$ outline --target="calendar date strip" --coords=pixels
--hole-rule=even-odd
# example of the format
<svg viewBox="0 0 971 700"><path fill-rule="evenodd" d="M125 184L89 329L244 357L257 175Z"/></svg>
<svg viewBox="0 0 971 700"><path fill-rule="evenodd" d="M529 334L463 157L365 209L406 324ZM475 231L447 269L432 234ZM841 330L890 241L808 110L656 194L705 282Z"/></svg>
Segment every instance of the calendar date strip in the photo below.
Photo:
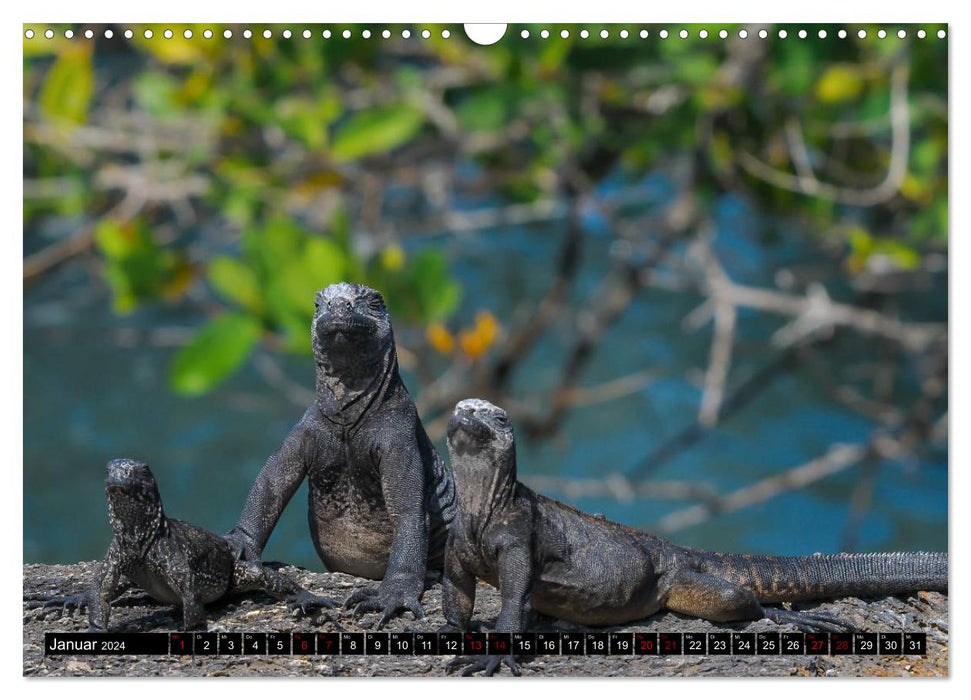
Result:
<svg viewBox="0 0 971 700"><path fill-rule="evenodd" d="M917 632L830 633L748 632L708 632L611 633L603 632L454 633L372 632L365 633L265 632L179 632L175 633L45 633L44 647L46 655L182 655L311 656L332 655L355 656L390 656L512 654L522 656L569 655L652 656L684 655L927 655L926 634Z"/></svg>

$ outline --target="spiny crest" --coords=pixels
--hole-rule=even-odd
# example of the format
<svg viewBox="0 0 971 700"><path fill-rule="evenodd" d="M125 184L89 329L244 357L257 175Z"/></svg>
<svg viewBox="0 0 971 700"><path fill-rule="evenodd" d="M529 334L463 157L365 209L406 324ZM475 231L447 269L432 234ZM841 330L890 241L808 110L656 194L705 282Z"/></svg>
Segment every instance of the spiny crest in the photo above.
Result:
<svg viewBox="0 0 971 700"><path fill-rule="evenodd" d="M486 400L477 398L467 398L459 402L456 406L456 410L469 410L474 413L481 412L488 414L506 416L506 411Z"/></svg>
<svg viewBox="0 0 971 700"><path fill-rule="evenodd" d="M337 298L344 298L352 301L363 296L372 295L376 295L381 296L378 291L365 285L347 282L340 282L331 285L318 291L317 295L318 300L327 301Z"/></svg>
<svg viewBox="0 0 971 700"><path fill-rule="evenodd" d="M453 420L461 420L462 415L468 416L475 422L487 429L493 440L497 441L498 445L502 448L513 443L513 431L505 410L484 399L470 398L461 401L456 405Z"/></svg>
<svg viewBox="0 0 971 700"><path fill-rule="evenodd" d="M155 480L154 476L148 464L144 461L128 458L118 458L109 461L106 467L106 474L109 480L116 483L126 482L148 484L154 484Z"/></svg>

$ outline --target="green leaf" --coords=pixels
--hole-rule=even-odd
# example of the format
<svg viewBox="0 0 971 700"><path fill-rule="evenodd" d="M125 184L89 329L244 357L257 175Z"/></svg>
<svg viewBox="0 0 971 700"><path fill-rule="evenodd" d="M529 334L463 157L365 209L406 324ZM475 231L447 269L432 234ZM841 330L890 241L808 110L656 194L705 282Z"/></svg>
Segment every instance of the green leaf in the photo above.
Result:
<svg viewBox="0 0 971 700"><path fill-rule="evenodd" d="M47 120L63 124L80 124L86 122L88 107L93 93L94 83L94 74L92 65L90 43L77 42L59 56L47 74L40 97L40 107Z"/></svg>
<svg viewBox="0 0 971 700"><path fill-rule="evenodd" d="M539 60L539 65L542 72L551 73L557 70L562 64L568 55L574 39L567 38L565 39L561 38L557 40L547 43L540 53Z"/></svg>
<svg viewBox="0 0 971 700"><path fill-rule="evenodd" d="M145 225L141 221L123 222L112 219L102 219L95 227L95 246L105 258L104 275L113 292L115 310L124 313L130 312L142 301L181 293L191 280L191 272L180 256L159 246Z"/></svg>
<svg viewBox="0 0 971 700"><path fill-rule="evenodd" d="M295 310L310 312L316 291L333 283L340 282L344 277L347 266L345 252L333 241L326 238L315 237L308 240L300 256L281 271L281 282L288 301Z"/></svg>
<svg viewBox="0 0 971 700"><path fill-rule="evenodd" d="M151 114L162 117L178 114L181 108L178 102L179 84L166 73L158 72L147 72L136 76L133 87L133 93L137 102Z"/></svg>
<svg viewBox="0 0 971 700"><path fill-rule="evenodd" d="M332 151L334 158L339 161L351 161L365 156L387 152L407 142L420 132L425 120L423 111L409 105L400 103L367 109L354 114L336 130L333 138Z"/></svg>
<svg viewBox="0 0 971 700"><path fill-rule="evenodd" d="M115 219L106 218L99 221L95 227L95 244L105 257L115 259L120 259L132 256L143 244L139 228L129 223L125 224Z"/></svg>
<svg viewBox="0 0 971 700"><path fill-rule="evenodd" d="M419 303L421 318L424 322L440 320L451 314L457 307L461 299L461 287L449 277L447 262L442 252L429 250L422 253L417 257L411 272L411 284Z"/></svg>
<svg viewBox="0 0 971 700"><path fill-rule="evenodd" d="M914 170L923 174L933 173L942 170L946 162L947 149L946 144L934 138L926 138L919 141L913 147L911 155L911 162Z"/></svg>
<svg viewBox="0 0 971 700"><path fill-rule="evenodd" d="M231 313L219 317L205 324L191 342L180 350L173 360L169 378L170 387L178 393L190 397L205 394L233 373L246 361L261 335L261 326L254 317L240 313Z"/></svg>
<svg viewBox="0 0 971 700"><path fill-rule="evenodd" d="M29 39L24 36L22 44L23 50L23 55L25 59L41 56L57 55L70 48L76 43L78 39L67 39L60 30L62 27L55 28L47 25L24 25L24 30L31 28L34 32L34 37ZM56 33L49 39L44 36L45 31L52 27Z"/></svg>
<svg viewBox="0 0 971 700"><path fill-rule="evenodd" d="M676 65L676 72L681 81L691 86L704 86L713 81L720 67L720 63L714 56L704 53L691 53L678 58Z"/></svg>
<svg viewBox="0 0 971 700"><path fill-rule="evenodd" d="M166 29L170 29L173 25L163 24L145 24L132 36L131 43L143 51L150 54L163 63L182 65L194 65L208 59L210 53L222 47L221 30L213 25L198 25L192 24L175 27L171 38L165 39L163 33ZM212 38L203 41L201 36L204 29L214 29ZM183 33L186 28L191 29L195 35L187 39ZM144 37L144 31L150 29L154 35L150 38Z"/></svg>
<svg viewBox="0 0 971 700"><path fill-rule="evenodd" d="M904 243L897 241L884 241L878 251L891 260L898 269L907 270L911 270L915 269L919 266L921 261L920 254L912 247Z"/></svg>
<svg viewBox="0 0 971 700"><path fill-rule="evenodd" d="M507 115L506 90L501 87L490 87L471 95L462 101L456 111L456 116L460 125L467 131L492 131L500 129L508 123Z"/></svg>
<svg viewBox="0 0 971 700"><path fill-rule="evenodd" d="M322 148L327 143L327 128L340 113L340 104L336 97L330 96L313 101L300 97L286 97L277 101L274 108L274 117L280 124L287 134L301 141L311 150Z"/></svg>
<svg viewBox="0 0 971 700"><path fill-rule="evenodd" d="M246 230L243 235L243 245L247 254L261 272L263 278L272 277L281 269L299 256L306 235L299 225L286 217L278 217L268 222L265 226Z"/></svg>
<svg viewBox="0 0 971 700"><path fill-rule="evenodd" d="M863 86L863 80L858 69L854 66L842 65L833 65L826 70L816 83L816 95L821 101L830 103L846 101L855 97L859 94Z"/></svg>
<svg viewBox="0 0 971 700"><path fill-rule="evenodd" d="M208 266L208 279L213 288L226 300L236 303L245 308L258 313L262 307L262 299L259 281L252 269L237 259L226 256L222 256L214 259Z"/></svg>
<svg viewBox="0 0 971 700"><path fill-rule="evenodd" d="M773 72L775 87L783 93L790 95L803 95L809 91L813 84L818 62L810 43L787 40L779 42L775 47L778 51Z"/></svg>

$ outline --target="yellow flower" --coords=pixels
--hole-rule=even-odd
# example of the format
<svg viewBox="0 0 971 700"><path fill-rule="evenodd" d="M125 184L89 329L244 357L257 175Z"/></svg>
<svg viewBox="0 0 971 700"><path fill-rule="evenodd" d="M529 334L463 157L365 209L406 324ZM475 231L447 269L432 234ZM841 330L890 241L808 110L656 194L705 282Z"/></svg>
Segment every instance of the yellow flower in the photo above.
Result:
<svg viewBox="0 0 971 700"><path fill-rule="evenodd" d="M380 262L383 268L390 271L398 271L402 269L405 263L406 258L404 250L400 245L394 244L390 244L382 250L380 257Z"/></svg>
<svg viewBox="0 0 971 700"><path fill-rule="evenodd" d="M475 326L470 330L463 331L459 336L459 340L463 353L475 361L486 353L498 337L500 329L497 319L489 311L481 311L477 314Z"/></svg>
<svg viewBox="0 0 971 700"><path fill-rule="evenodd" d="M433 348L443 355L448 355L452 353L455 346L455 342L452 334L441 324L436 322L429 325L426 330L426 338Z"/></svg>

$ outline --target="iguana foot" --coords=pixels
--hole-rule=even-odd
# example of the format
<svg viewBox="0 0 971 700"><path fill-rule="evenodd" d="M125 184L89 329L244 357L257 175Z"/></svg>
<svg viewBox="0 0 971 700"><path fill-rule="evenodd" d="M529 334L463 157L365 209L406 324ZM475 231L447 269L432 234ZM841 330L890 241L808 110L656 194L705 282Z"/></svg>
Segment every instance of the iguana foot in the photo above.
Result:
<svg viewBox="0 0 971 700"><path fill-rule="evenodd" d="M75 612L79 612L87 607L87 594L82 593L64 596L25 596L24 600L28 609L37 609L41 611L39 618L43 620L56 613L58 617L66 613L70 616Z"/></svg>
<svg viewBox="0 0 971 700"><path fill-rule="evenodd" d="M316 595L306 590L302 589L287 600L288 609L291 613L309 617L313 616L316 623L327 622L332 624L342 632L343 628L336 619L323 611L332 609L338 604L335 600ZM312 615L316 612L321 614Z"/></svg>
<svg viewBox="0 0 971 700"><path fill-rule="evenodd" d="M411 586L404 582L397 584L383 584L380 588L366 587L355 590L344 602L343 607L348 608L353 607L353 615L358 616L368 612L382 612L382 616L377 626L379 630L401 610L410 610L416 619L423 619L425 614L417 596L409 590Z"/></svg>
<svg viewBox="0 0 971 700"><path fill-rule="evenodd" d="M484 676L492 676L500 669L503 662L508 666L514 676L521 676L520 666L512 655L490 655L486 656L459 656L446 664L446 672L450 674L455 670L461 668L461 676L470 676L477 672L482 671Z"/></svg>
<svg viewBox="0 0 971 700"><path fill-rule="evenodd" d="M793 611L777 608L768 608L764 608L765 617L779 624L792 624L802 631L807 632L853 632L858 630L855 626L836 616L823 612L815 612Z"/></svg>
<svg viewBox="0 0 971 700"><path fill-rule="evenodd" d="M306 590L300 590L289 599L287 603L291 612L299 611L303 615L309 615L309 611L314 611L326 609L331 609L337 606L338 602L332 599L316 595Z"/></svg>

